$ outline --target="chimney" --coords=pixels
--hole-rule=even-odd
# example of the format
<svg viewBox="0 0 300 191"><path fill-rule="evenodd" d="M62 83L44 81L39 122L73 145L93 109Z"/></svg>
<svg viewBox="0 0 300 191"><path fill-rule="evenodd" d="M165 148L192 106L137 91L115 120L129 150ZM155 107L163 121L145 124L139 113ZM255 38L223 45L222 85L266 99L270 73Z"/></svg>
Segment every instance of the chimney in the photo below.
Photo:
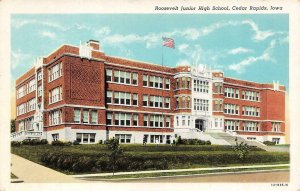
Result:
<svg viewBox="0 0 300 191"><path fill-rule="evenodd" d="M88 47L89 45L93 50L100 51L100 45L99 41L93 40L89 40L87 43Z"/></svg>

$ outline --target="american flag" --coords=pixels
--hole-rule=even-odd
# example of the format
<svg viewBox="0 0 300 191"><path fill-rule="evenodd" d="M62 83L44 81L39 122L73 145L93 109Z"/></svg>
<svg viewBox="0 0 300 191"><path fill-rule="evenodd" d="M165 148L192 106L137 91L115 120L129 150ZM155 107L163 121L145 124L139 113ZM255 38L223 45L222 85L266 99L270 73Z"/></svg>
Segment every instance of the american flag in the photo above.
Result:
<svg viewBox="0 0 300 191"><path fill-rule="evenodd" d="M175 48L175 44L174 39L165 37L162 37L163 41L162 45L167 47L175 49L173 48Z"/></svg>

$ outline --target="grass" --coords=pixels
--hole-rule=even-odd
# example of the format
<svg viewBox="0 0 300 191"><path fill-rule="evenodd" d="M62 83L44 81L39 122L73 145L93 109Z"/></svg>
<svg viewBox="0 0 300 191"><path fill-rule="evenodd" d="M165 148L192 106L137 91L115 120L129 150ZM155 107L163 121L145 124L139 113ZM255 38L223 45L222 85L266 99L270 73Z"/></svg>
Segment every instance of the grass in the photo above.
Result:
<svg viewBox="0 0 300 191"><path fill-rule="evenodd" d="M289 167L287 166L279 166L277 167L268 167L254 168L250 168L230 169L210 170L189 171L173 172L165 172L153 173L137 174L117 175L111 176L113 175L105 176L98 176L83 178L86 180L109 180L128 179L132 179L156 177L176 176L185 175L198 175L214 173L235 172L251 171L266 170L282 170L287 169L288 171Z"/></svg>
<svg viewBox="0 0 300 191"><path fill-rule="evenodd" d="M124 152L124 160L128 160L128 166L133 161L137 162L142 159L155 161L168 160L174 160L178 162L168 161L167 169L187 169L191 168L214 167L237 166L241 165L278 164L289 163L288 159L288 154L262 151L259 149L255 149L251 150L250 155L254 158L260 157L262 159L272 154L276 160L272 161L260 160L266 162L253 162L251 161L243 163L232 162L230 163L225 163L219 162L218 156L224 157L235 154L235 152L231 146L201 145L185 145L181 146L159 145L160 146L152 145L143 146L141 145L122 145ZM106 145L95 144L95 145L60 146L44 145L28 146L30 145L23 145L19 147L12 147L11 152L22 157L45 166L41 161L41 156L50 153L60 153L73 155L87 156L97 160L109 152ZM213 157L212 159L218 162L197 162L198 158L206 155ZM80 173L98 173L109 172L111 171L100 169L93 169L92 171L82 172ZM54 169L67 174L80 174L78 171L77 173L67 170L61 170L53 166L48 166ZM160 168L154 165L154 168L148 168L145 170L155 170ZM123 171L131 171L129 170L120 170ZM188 161L184 159L190 159Z"/></svg>

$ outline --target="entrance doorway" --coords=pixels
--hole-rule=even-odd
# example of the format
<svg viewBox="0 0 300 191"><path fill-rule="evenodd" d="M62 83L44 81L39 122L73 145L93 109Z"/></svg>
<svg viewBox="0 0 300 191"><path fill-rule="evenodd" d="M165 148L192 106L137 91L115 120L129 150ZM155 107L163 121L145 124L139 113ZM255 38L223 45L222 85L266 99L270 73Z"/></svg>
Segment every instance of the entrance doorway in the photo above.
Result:
<svg viewBox="0 0 300 191"><path fill-rule="evenodd" d="M204 120L200 119L196 119L195 122L195 128L199 129L201 131L205 131L204 122Z"/></svg>

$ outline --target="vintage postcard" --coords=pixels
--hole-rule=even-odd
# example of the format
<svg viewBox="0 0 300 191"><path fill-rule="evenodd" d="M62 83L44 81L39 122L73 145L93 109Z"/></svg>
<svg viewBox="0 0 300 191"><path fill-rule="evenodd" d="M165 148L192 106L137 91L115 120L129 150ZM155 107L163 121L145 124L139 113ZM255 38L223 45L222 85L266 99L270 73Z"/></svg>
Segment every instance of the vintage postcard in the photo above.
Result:
<svg viewBox="0 0 300 191"><path fill-rule="evenodd" d="M47 190L57 188L61 190L88 189L127 190L183 190L299 190L299 111L300 70L299 63L299 1L280 2L275 0L265 1L166 1L160 2L138 1L62 1L2 1L0 3L1 35L0 57L2 61L0 73L1 105L1 169L0 190Z"/></svg>

